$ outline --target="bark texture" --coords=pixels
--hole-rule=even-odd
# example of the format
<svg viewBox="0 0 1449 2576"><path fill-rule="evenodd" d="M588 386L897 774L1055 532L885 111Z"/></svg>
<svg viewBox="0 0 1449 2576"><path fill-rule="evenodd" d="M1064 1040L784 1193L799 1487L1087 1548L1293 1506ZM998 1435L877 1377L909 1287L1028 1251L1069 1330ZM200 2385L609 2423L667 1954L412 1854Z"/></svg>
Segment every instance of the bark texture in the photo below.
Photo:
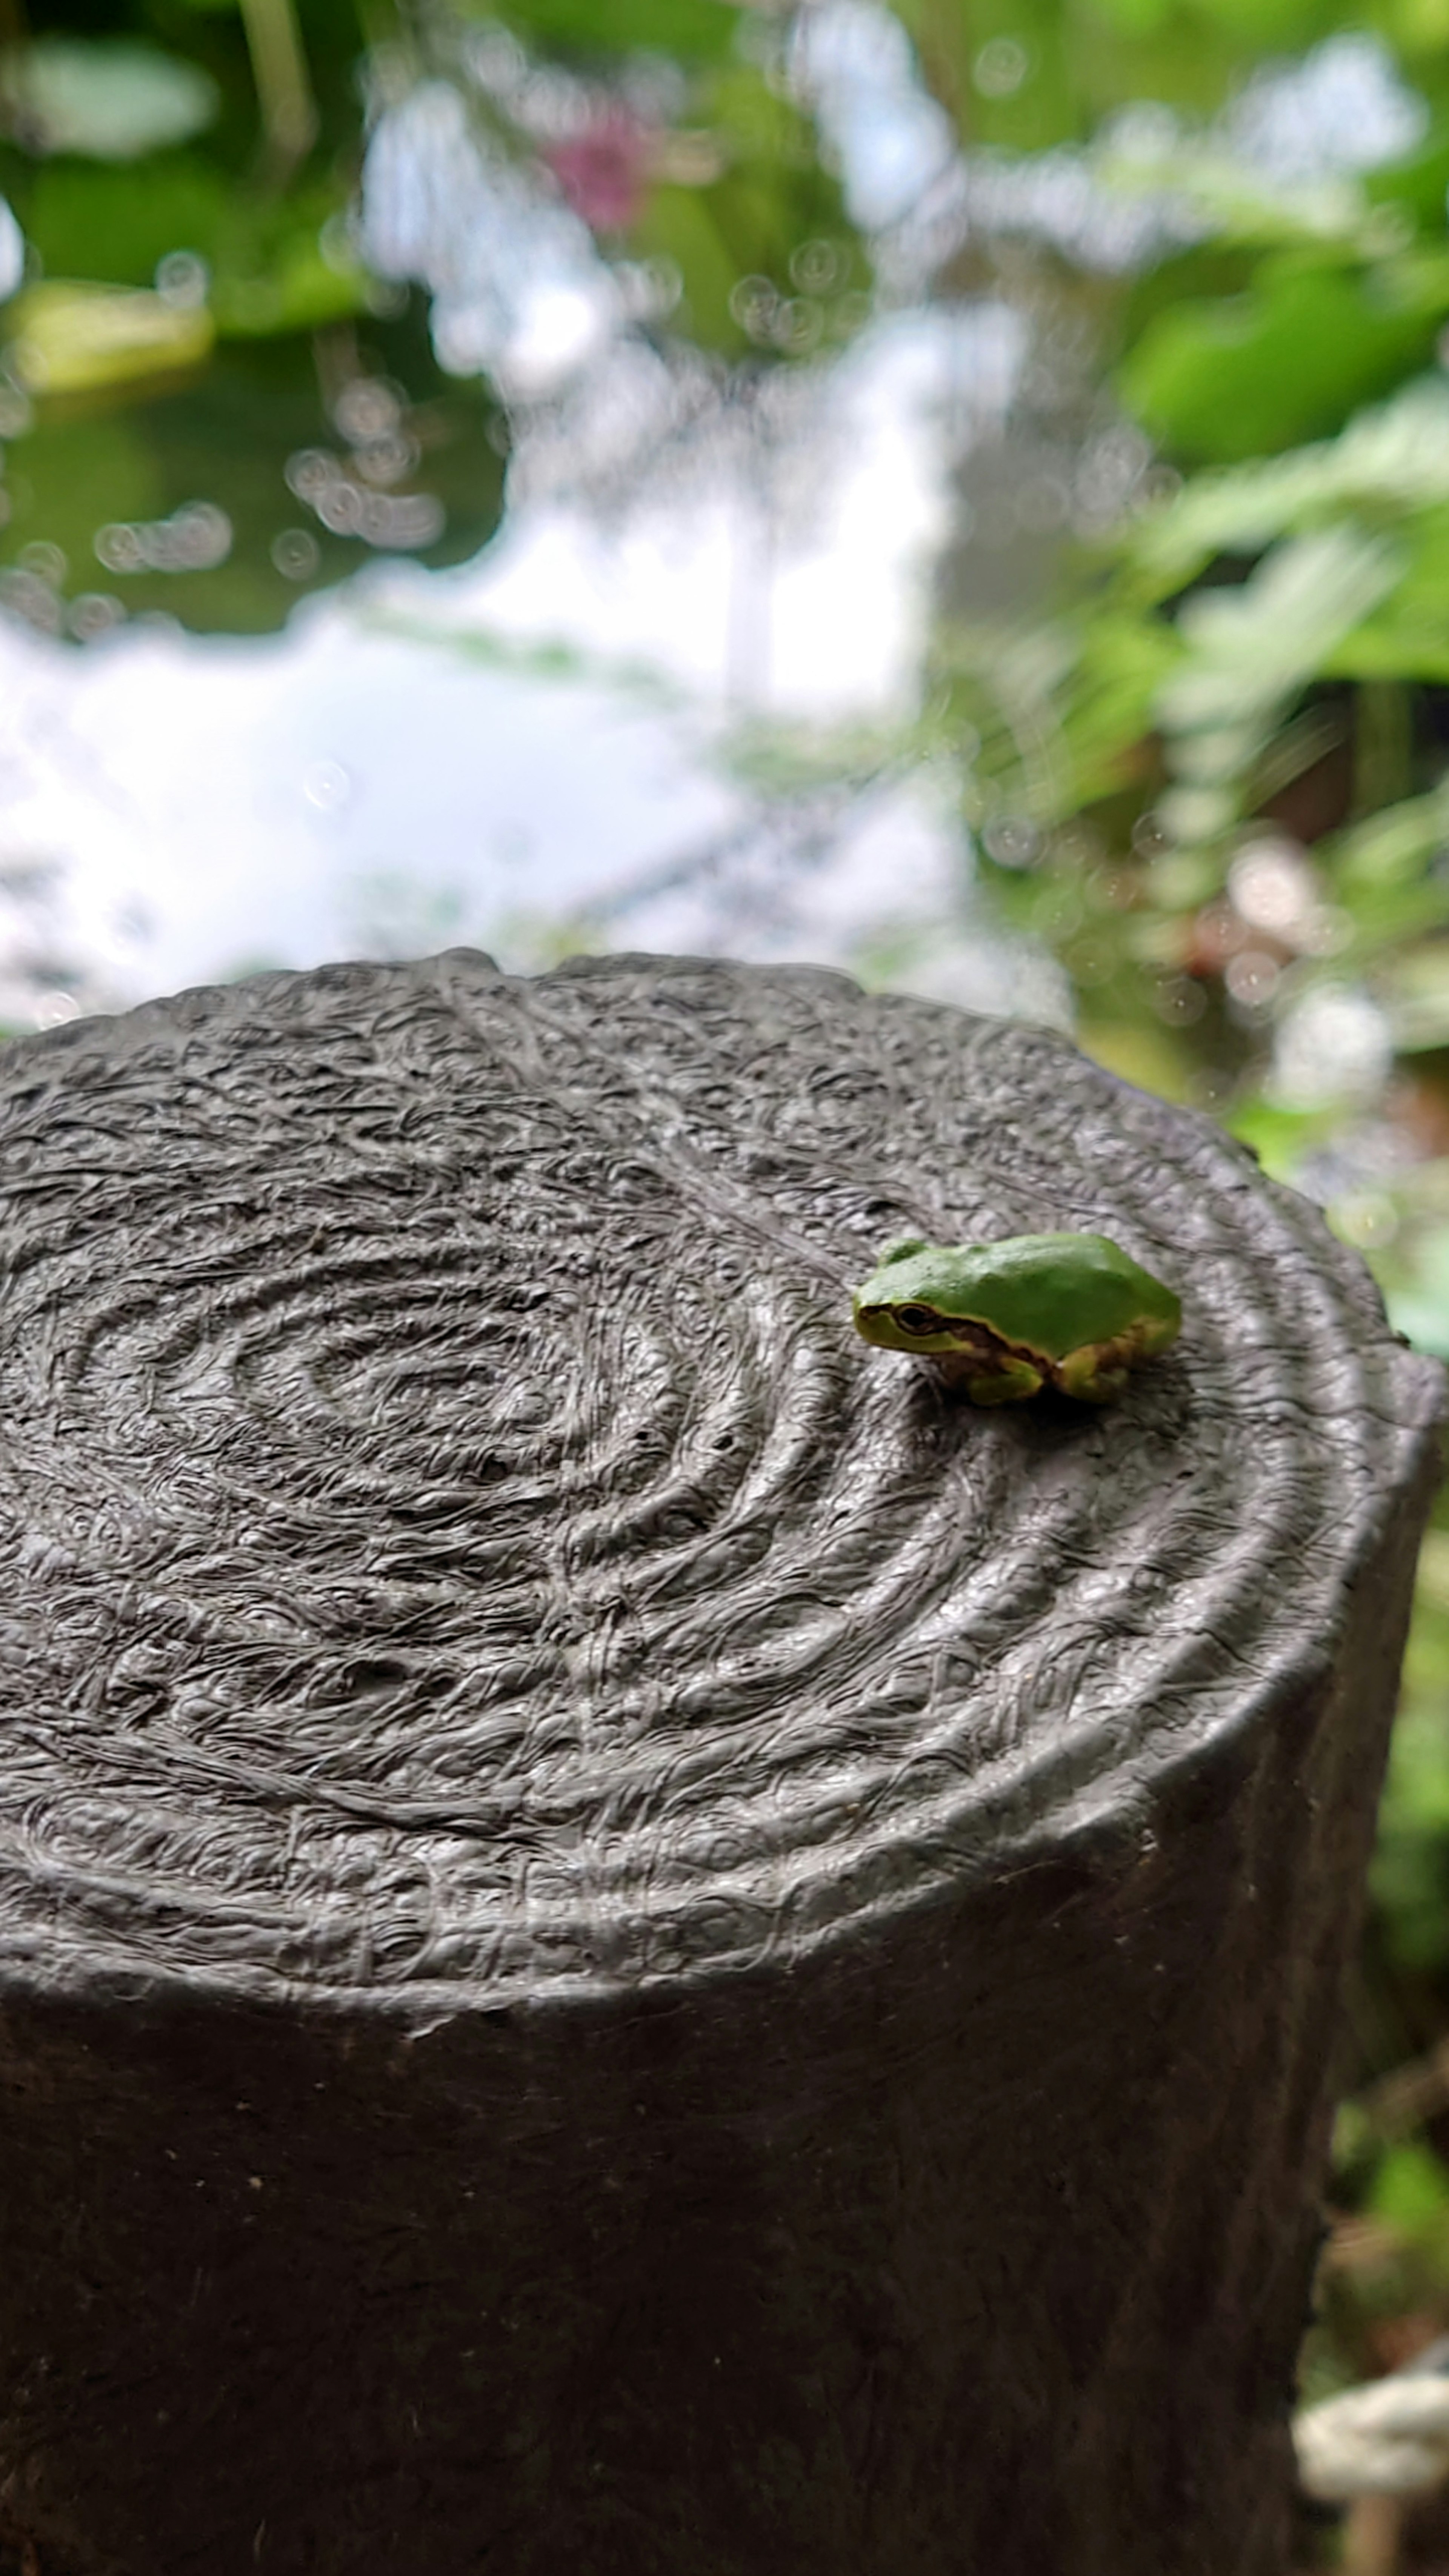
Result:
<svg viewBox="0 0 1449 2576"><path fill-rule="evenodd" d="M1052 1037L807 973L648 957L587 961L526 982L459 951L424 964L267 978L48 1033L0 1059L0 2533L35 2544L43 2576L1084 2576L1282 2576L1291 2372L1314 2255L1333 2048L1434 1452L1441 1372L1396 1345L1363 1265L1207 1122L1131 1092ZM848 1291L893 1233L950 1241L1065 1227L1107 1231L1183 1296L1183 1338L1110 1408L970 1409L851 1332Z"/></svg>

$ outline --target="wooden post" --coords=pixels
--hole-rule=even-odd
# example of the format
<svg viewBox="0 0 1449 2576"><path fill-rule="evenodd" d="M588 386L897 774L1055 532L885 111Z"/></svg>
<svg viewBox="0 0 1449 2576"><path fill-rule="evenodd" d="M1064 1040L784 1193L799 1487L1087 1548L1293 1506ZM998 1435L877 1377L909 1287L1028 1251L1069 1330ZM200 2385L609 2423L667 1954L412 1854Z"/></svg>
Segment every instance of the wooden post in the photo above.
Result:
<svg viewBox="0 0 1449 2576"><path fill-rule="evenodd" d="M527 982L463 951L427 963L266 978L55 1031L0 1055L0 2516L52 2576L1278 2576L1284 2562L1290 2380L1316 2242L1333 2049L1434 1451L1441 1373L1394 1342L1363 1265L1207 1122L1130 1091L1048 1034L858 990L835 975L654 958L587 960ZM971 1410L852 1334L847 1291L893 1232L947 1241L1064 1227L1107 1230L1182 1293L1184 1335L1113 1407Z"/></svg>

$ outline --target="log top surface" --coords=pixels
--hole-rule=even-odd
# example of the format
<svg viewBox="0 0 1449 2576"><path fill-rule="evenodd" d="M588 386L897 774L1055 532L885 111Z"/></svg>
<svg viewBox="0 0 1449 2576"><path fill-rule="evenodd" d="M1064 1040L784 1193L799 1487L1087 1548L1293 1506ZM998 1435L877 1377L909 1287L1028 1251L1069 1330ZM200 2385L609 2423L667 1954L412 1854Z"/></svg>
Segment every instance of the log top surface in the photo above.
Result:
<svg viewBox="0 0 1449 2576"><path fill-rule="evenodd" d="M1126 1088L1047 1033L857 989L838 975L650 958L583 961L530 981L463 950L424 963L266 977L51 1032L0 1055L0 1984L136 1990L158 1981L376 2003L405 2015L701 1975L830 1940L971 1875L1092 1835L1146 1830L1156 1778L1251 1719L1331 1655L1356 1565L1438 1412L1439 1371L1395 1343L1364 1265L1208 1122ZM892 1233L949 1241L1069 1227L1107 1231L1182 1294L1183 1338L1110 1408L971 1410L853 1334L847 1292Z"/></svg>

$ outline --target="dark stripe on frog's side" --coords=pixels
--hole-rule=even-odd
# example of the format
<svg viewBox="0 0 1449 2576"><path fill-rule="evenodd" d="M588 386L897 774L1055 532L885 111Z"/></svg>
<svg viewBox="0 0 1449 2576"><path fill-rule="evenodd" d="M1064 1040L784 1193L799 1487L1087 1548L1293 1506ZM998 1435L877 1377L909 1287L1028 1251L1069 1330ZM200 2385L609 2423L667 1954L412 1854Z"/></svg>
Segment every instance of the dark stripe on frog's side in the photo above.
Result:
<svg viewBox="0 0 1449 2576"><path fill-rule="evenodd" d="M1039 1381L1062 1392L1082 1396L1086 1390L1069 1386L1064 1372L1076 1352L1053 1358L1023 1345L1010 1343L979 1322L968 1318L940 1318L940 1330L949 1332L958 1349L921 1354L933 1361L947 1386L959 1387L1002 1374L1010 1363L1021 1364L1037 1373ZM1091 1352L1090 1367L1094 1384L1090 1400L1103 1401L1120 1394L1153 1334L1151 1324L1136 1324L1103 1344L1078 1346Z"/></svg>
<svg viewBox="0 0 1449 2576"><path fill-rule="evenodd" d="M1042 1367L1041 1357L1023 1346L1010 1343L977 1318L955 1317L932 1310L934 1319L930 1329L932 1335L948 1335L958 1344L962 1358L970 1358L976 1368L1000 1366L1004 1358L1023 1360ZM926 1348L927 1335L910 1336L906 1347L913 1348L917 1356L951 1366L957 1354ZM889 1305L861 1309L859 1320L862 1329L879 1316L894 1325L896 1310Z"/></svg>
<svg viewBox="0 0 1449 2576"><path fill-rule="evenodd" d="M939 1320L939 1329L950 1334L957 1348L949 1352L937 1350L922 1353L922 1357L933 1361L948 1385L960 1385L970 1380L1002 1373L1009 1362L1024 1363L1042 1375L1050 1375L1051 1363L1022 1345L1011 1344L978 1319L942 1316Z"/></svg>

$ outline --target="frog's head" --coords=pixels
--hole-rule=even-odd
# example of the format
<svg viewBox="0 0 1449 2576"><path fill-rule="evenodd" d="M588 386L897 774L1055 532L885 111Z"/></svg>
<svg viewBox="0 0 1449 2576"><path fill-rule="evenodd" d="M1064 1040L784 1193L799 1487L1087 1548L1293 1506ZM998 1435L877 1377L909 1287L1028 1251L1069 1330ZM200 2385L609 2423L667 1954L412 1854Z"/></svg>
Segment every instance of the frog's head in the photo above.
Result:
<svg viewBox="0 0 1449 2576"><path fill-rule="evenodd" d="M852 1294L855 1327L866 1340L880 1347L922 1354L958 1352L961 1341L955 1257L947 1248L930 1246L923 1238L904 1238L886 1246L872 1275Z"/></svg>

